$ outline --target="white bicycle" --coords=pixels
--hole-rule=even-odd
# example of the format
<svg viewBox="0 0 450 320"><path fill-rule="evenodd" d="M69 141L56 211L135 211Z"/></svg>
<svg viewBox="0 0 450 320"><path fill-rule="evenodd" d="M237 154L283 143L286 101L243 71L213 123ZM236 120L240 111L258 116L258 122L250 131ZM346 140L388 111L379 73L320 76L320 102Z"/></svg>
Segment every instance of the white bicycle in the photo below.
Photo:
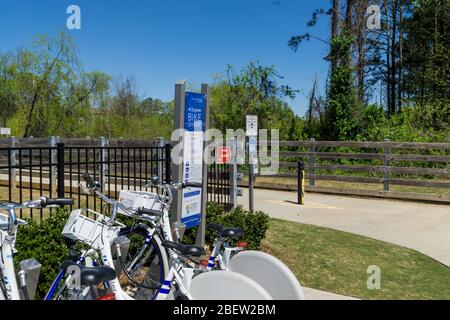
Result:
<svg viewBox="0 0 450 320"><path fill-rule="evenodd" d="M114 237L140 234L144 236L145 240L143 245L138 247L134 254L124 259L121 246L118 242L114 247L122 269L130 280L140 288L154 290L146 297L157 300L174 299L271 299L270 295L256 282L242 275L231 272L206 272L195 259L204 254L204 249L197 246L184 245L173 241L172 231L169 218L169 211L172 200L172 191L188 187L200 187L197 183L158 184L156 178L152 179L152 185L162 190L162 194L139 193L155 200L151 208L140 208L136 209L136 205L130 203L126 206L118 201L110 199L99 191L99 185L92 180L88 175L83 175L90 190L94 190L95 194L111 206L112 214L108 219L100 214L95 223L101 223L101 233L96 237L101 240L94 249L99 249L104 263L114 268L110 246ZM70 236L75 239L82 240L82 229L74 233L77 229L76 225L87 225L86 218L81 218L84 222L80 223L80 213L73 212L63 234ZM120 225L116 229L111 225L118 212L132 218L147 222L126 228ZM129 295L122 290L116 278L109 287L114 293L116 299L132 299ZM204 296L206 286L213 288L220 287L215 296L210 294ZM174 230L175 236L179 238L178 229L175 224ZM159 272L152 272L154 265L159 267Z"/></svg>
<svg viewBox="0 0 450 320"><path fill-rule="evenodd" d="M14 265L13 255L15 252L15 243L17 234L18 226L27 224L27 222L17 218L16 210L28 208L33 209L51 207L61 207L74 204L72 199L54 199L42 197L40 199L21 203L0 203L0 210L8 211L8 215L0 214L0 245L1 249L0 258L0 300L20 300L22 299L29 300L33 298L36 288L40 271L40 264L34 259L28 259L20 262L20 269L16 276ZM18 285L17 276L20 282Z"/></svg>

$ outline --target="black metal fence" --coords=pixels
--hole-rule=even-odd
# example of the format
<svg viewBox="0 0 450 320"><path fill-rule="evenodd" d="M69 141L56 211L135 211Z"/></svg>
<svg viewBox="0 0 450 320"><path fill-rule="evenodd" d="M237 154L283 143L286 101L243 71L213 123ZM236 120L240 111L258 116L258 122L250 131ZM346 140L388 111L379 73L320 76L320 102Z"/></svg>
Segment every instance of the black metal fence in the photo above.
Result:
<svg viewBox="0 0 450 320"><path fill-rule="evenodd" d="M171 145L161 140L153 142L143 141L132 141L97 139L23 139L19 141L11 139L0 140L0 200L11 202L21 202L37 198L41 196L58 197L69 197L75 199L74 208L87 208L104 213L104 203L94 196L85 194L78 186L82 181L82 173L87 172L102 183L102 192L111 197L117 197L120 190L147 190L145 186L152 176L159 176L164 182L171 182ZM208 200L220 203L228 207L230 202L229 191L229 171L225 165L210 165L208 169ZM46 210L23 210L19 213L21 218L36 218L41 219L45 217Z"/></svg>
<svg viewBox="0 0 450 320"><path fill-rule="evenodd" d="M208 194L207 201L219 203L224 205L227 210L232 207L230 196L231 192L230 187L230 165L226 164L213 164L208 166Z"/></svg>

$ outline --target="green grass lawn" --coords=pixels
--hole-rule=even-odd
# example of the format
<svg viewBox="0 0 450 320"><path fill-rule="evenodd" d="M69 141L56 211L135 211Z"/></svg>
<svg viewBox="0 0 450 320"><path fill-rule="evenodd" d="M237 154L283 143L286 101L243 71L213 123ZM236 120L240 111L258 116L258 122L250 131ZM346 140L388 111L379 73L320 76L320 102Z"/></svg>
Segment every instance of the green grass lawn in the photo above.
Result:
<svg viewBox="0 0 450 320"><path fill-rule="evenodd" d="M303 286L364 299L450 299L450 269L436 261L416 251L395 245L357 235L325 228L274 219L270 219L270 226L262 245L263 250L281 259L295 274ZM378 265L381 270L381 290L368 290L366 284L368 277L367 268L372 265Z"/></svg>

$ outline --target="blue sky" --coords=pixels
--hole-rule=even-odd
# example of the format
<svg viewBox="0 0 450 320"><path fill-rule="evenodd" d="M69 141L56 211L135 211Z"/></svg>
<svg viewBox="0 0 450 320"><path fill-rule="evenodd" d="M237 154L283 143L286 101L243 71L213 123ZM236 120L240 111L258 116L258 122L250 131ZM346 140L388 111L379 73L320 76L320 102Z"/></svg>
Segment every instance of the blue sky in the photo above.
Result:
<svg viewBox="0 0 450 320"><path fill-rule="evenodd" d="M173 99L173 84L180 79L187 79L192 85L199 86L204 82L211 82L230 64L239 69L252 61L259 61L264 65L274 65L284 79L279 82L303 91L296 100L289 102L298 115L304 115L307 103L307 95L311 88L313 78L317 73L322 89L329 66L323 59L327 49L323 43L315 40L303 44L296 54L286 45L291 36L307 31L316 36L327 39L329 31L329 21L323 16L315 28L307 28L306 24L315 8L329 7L330 0L137 0L70 0L0 0L0 51L5 52L28 46L35 34L55 35L64 30L73 37L78 48L78 53L86 71L99 70L114 76L131 75L138 81L141 94L168 101ZM80 5L82 30L66 30L66 8L72 4Z"/></svg>

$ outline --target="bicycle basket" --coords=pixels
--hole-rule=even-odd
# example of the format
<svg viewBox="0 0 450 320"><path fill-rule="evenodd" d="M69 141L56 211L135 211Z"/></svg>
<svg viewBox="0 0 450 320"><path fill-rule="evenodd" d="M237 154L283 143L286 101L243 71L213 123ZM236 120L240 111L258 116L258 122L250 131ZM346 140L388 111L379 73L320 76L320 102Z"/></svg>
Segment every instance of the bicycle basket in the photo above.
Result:
<svg viewBox="0 0 450 320"><path fill-rule="evenodd" d="M139 191L121 190L119 194L119 202L123 205L128 208L139 208L143 207L143 208L155 210L159 211L162 210L158 195L154 193L148 192ZM127 216L131 216L130 212L125 211L119 208L118 211L119 213Z"/></svg>
<svg viewBox="0 0 450 320"><path fill-rule="evenodd" d="M88 245L95 249L100 249L103 245L103 241L102 232L106 231L105 228L108 229L110 242L112 242L118 235L120 227L108 226L105 222L108 218L103 215L88 209L79 209L71 212L62 232L63 236L75 241L79 241ZM82 213L94 214L95 219L91 218Z"/></svg>

